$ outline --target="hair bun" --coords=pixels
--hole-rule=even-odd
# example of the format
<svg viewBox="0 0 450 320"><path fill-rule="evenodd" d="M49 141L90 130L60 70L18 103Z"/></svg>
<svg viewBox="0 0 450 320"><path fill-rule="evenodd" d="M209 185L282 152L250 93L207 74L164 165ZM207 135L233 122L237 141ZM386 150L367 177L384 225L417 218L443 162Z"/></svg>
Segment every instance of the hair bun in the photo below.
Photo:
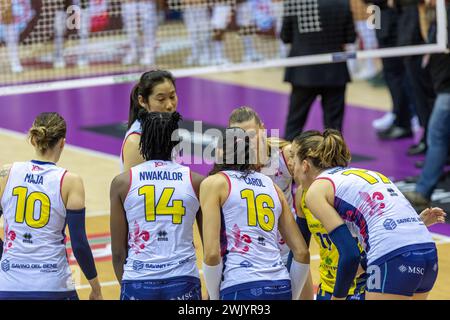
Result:
<svg viewBox="0 0 450 320"><path fill-rule="evenodd" d="M40 141L45 140L45 139L47 135L47 128L43 126L39 126L37 127L33 127L30 132L31 136L36 140Z"/></svg>

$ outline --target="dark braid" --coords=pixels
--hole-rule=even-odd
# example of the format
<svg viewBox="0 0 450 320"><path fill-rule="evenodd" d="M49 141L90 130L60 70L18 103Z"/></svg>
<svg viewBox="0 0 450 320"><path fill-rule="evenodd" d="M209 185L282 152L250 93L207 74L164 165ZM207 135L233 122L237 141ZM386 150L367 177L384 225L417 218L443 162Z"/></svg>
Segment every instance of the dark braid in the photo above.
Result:
<svg viewBox="0 0 450 320"><path fill-rule="evenodd" d="M178 123L182 118L178 112L171 113L159 112L148 112L143 109L138 114L138 118L141 122L142 132L139 148L140 148L140 152L146 161L153 160L171 160L172 156L172 151L175 146L179 144L180 140L178 135L172 140L173 133L179 128Z"/></svg>
<svg viewBox="0 0 450 320"><path fill-rule="evenodd" d="M227 128L225 132L225 137L223 140L223 144L221 149L222 153L220 160L221 163L216 163L209 175L213 175L221 171L230 170L242 172L242 177L244 178L255 171L257 167L255 163L251 163L253 159L252 158L250 140L250 138L244 130L240 128ZM244 148L242 149L242 142Z"/></svg>

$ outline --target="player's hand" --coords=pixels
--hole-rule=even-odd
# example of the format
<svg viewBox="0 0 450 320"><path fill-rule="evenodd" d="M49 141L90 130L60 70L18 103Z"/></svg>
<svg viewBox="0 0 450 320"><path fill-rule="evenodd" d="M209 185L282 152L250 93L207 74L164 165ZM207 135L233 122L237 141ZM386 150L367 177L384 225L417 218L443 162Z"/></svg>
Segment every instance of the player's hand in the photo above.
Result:
<svg viewBox="0 0 450 320"><path fill-rule="evenodd" d="M443 209L435 207L436 208L428 208L421 212L420 217L421 219L427 227L431 226L438 223L445 223L445 218L447 215L443 210Z"/></svg>
<svg viewBox="0 0 450 320"><path fill-rule="evenodd" d="M89 296L89 300L103 300L102 292L100 291L96 291L92 290Z"/></svg>
<svg viewBox="0 0 450 320"><path fill-rule="evenodd" d="M346 300L345 296L344 298L338 298L334 296L332 296L331 300Z"/></svg>

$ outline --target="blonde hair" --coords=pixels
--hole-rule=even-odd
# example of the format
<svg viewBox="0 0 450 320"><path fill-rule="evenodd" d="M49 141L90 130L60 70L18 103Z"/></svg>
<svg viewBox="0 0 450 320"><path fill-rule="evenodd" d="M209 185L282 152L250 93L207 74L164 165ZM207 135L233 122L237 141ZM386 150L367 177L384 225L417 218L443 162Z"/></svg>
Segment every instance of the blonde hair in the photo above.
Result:
<svg viewBox="0 0 450 320"><path fill-rule="evenodd" d="M241 123L252 120L254 119L255 121L258 125L262 125L262 122L259 116L255 110L250 107L246 106L243 106L233 110L229 118L229 125L233 124L234 123Z"/></svg>
<svg viewBox="0 0 450 320"><path fill-rule="evenodd" d="M36 117L32 126L29 131L29 137L35 147L41 154L45 154L49 150L53 149L60 140L66 137L66 123L64 119L58 113L54 112L45 112L47 113L42 113Z"/></svg>
<svg viewBox="0 0 450 320"><path fill-rule="evenodd" d="M317 131L308 131L303 133L299 136L294 141L299 147L297 154L300 160L309 159L316 168L325 169L336 167L347 167L351 160L351 154L340 132L332 129L328 129L323 132L323 134Z"/></svg>
<svg viewBox="0 0 450 320"><path fill-rule="evenodd" d="M251 120L255 120L255 123L259 126L261 126L263 122L257 112L252 108L247 106L243 106L233 110L229 118L229 125L241 123L246 122ZM285 147L291 144L291 142L277 137L267 137L267 151L270 156L270 150L273 148L283 149Z"/></svg>

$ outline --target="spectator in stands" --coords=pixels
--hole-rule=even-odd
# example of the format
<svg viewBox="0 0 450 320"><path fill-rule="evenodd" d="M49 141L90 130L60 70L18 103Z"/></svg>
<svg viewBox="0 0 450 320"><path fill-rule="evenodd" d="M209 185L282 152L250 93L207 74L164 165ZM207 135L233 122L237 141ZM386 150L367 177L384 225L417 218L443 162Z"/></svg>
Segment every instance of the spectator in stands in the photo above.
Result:
<svg viewBox="0 0 450 320"><path fill-rule="evenodd" d="M53 64L54 68L65 68L66 64L64 56L64 37L67 27L67 22L68 14L79 13L79 21L80 23L78 33L80 38L78 55L77 58L77 67L82 68L89 66L89 50L87 50L91 25L91 18L94 11L99 9L106 11L107 9L107 5L106 0L99 1L92 5L89 0L64 0L63 5L56 9L54 21L54 30L55 34L54 41L54 53ZM75 10L67 10L72 6L77 6Z"/></svg>
<svg viewBox="0 0 450 320"><path fill-rule="evenodd" d="M295 0L284 0L285 15L281 33L281 37L284 42L292 45L289 57L338 52L342 52L346 44L355 42L356 36L354 23L348 0L317 0L317 7L310 9L309 4L303 6ZM292 140L303 130L311 106L317 97L321 95L325 127L342 130L345 105L345 96L347 83L351 81L346 62L341 63L325 64L290 67L286 69L285 80L292 85L292 89L285 133L286 140Z"/></svg>
<svg viewBox="0 0 450 320"><path fill-rule="evenodd" d="M406 192L405 195L417 209L429 207L432 194L444 170L449 152L450 134L450 53L432 54L429 62L431 75L432 83L437 94L437 98L430 118L429 127L427 138L428 147L424 167L419 179L414 192ZM432 42L436 42L436 25L432 23L429 34L429 38ZM448 34L450 35L450 4L447 3ZM435 0L427 0L428 5L435 6Z"/></svg>
<svg viewBox="0 0 450 320"><path fill-rule="evenodd" d="M229 26L231 22L232 16L232 8L229 0L218 0L213 2L212 8L211 25L213 32L213 55L212 64L228 64L229 62L225 55L224 44L224 39L225 33Z"/></svg>
<svg viewBox="0 0 450 320"><path fill-rule="evenodd" d="M183 16L191 44L191 55L186 59L186 64L190 66L195 65L208 65L210 62L210 47L209 49L211 35L210 24L210 15L207 1L202 0L183 0L183 9L184 11Z"/></svg>
<svg viewBox="0 0 450 320"><path fill-rule="evenodd" d="M156 54L156 42L158 22L157 5L157 0L124 0L122 3L122 18L129 46L128 52L122 62L125 65L133 65L140 56L139 64L146 66L150 66L155 64ZM141 32L141 38L138 36ZM139 20L140 25L137 24Z"/></svg>
<svg viewBox="0 0 450 320"><path fill-rule="evenodd" d="M19 43L21 31L26 28L33 15L31 9L30 2L25 1L20 3L15 2L11 0L0 0L0 37L3 32L3 40L6 44L8 57L11 70L14 73L19 73L23 72L23 67L20 61Z"/></svg>
<svg viewBox="0 0 450 320"><path fill-rule="evenodd" d="M354 51L360 47L365 50L372 50L377 48L378 46L375 30L375 28L369 28L368 23L369 16L368 9L368 5L362 0L350 0L351 8L354 18L358 38L356 43L354 46L352 51ZM378 73L378 71L375 59L371 58L371 59L358 60L354 59L349 60L349 66L353 79L360 79L369 80L374 78Z"/></svg>
<svg viewBox="0 0 450 320"><path fill-rule="evenodd" d="M272 14L274 15L275 21L275 32L277 37L280 37L283 19L283 0L272 0ZM282 42L284 41L279 40L279 57L281 58L285 58L288 54L288 50L289 50L287 45Z"/></svg>

